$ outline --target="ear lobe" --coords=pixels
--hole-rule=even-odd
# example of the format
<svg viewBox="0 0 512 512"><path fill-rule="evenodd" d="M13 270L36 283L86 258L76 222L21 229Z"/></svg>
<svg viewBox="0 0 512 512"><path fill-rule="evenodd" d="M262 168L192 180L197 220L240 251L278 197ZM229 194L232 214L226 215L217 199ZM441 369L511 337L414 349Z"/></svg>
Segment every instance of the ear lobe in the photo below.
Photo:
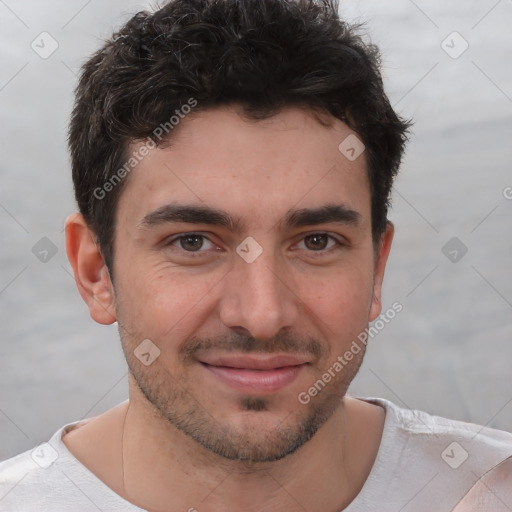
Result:
<svg viewBox="0 0 512 512"><path fill-rule="evenodd" d="M74 273L76 285L81 296L88 306L91 318L101 324L108 325L116 322L115 299L114 290L107 267L94 236L81 214L72 214L67 218L65 226L66 234L66 252Z"/></svg>
<svg viewBox="0 0 512 512"><path fill-rule="evenodd" d="M379 244L378 252L375 263L373 293L369 316L369 321L375 320L382 311L381 296L382 298L382 285L387 261L390 251L394 234L394 225L388 220L386 228L380 239Z"/></svg>

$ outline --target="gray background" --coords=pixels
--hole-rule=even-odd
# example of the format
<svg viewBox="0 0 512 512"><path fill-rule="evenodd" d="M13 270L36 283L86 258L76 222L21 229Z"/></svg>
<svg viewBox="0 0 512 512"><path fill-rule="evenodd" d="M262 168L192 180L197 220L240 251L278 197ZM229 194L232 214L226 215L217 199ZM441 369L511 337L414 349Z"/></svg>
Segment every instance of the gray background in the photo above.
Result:
<svg viewBox="0 0 512 512"><path fill-rule="evenodd" d="M512 0L445 0L342 1L341 12L352 21L367 20L371 38L383 50L385 82L391 101L400 113L415 120L414 133L396 185L391 219L395 222L397 232L386 277L384 310L397 300L405 309L372 340L365 362L351 389L351 394L386 397L404 406L512 431L512 269L512 200L505 199L504 190L512 185L512 76L510 64L512 53ZM77 292L65 254L63 228L66 216L74 210L69 163L66 147L66 129L78 67L120 23L149 3L130 1L0 0L0 77L1 175L0 208L1 245L0 292L2 338L0 349L0 460L45 441L62 424L103 412L127 397L126 370L115 327L94 324ZM458 31L470 46L459 58L451 58L440 45L452 31ZM60 46L51 56L44 60L30 46L43 30L49 32ZM451 262L441 250L451 237L457 237L469 250L458 262ZM56 245L57 253L45 263L36 258L31 248L44 236ZM462 41L452 37L445 40L452 53L460 51Z"/></svg>

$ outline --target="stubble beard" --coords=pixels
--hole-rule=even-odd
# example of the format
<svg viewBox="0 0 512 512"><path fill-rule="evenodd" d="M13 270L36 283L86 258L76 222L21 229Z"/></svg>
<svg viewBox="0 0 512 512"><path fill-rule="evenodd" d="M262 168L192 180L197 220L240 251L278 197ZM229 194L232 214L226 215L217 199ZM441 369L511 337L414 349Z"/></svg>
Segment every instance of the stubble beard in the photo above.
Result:
<svg viewBox="0 0 512 512"><path fill-rule="evenodd" d="M191 390L190 381L183 375L176 377L170 374L161 361L156 361L149 367L144 367L131 351L125 349L125 354L132 377L146 400L153 406L158 415L174 427L214 454L228 460L250 463L260 463L277 461L295 452L312 438L319 429L334 413L340 405L350 383L357 373L362 362L364 353L360 353L360 358L340 372L339 379L334 380L306 404L299 403L297 397L290 405L290 410L286 412L279 411L279 418L271 416L273 401L272 397L266 397L245 395L241 396L237 405L239 413L244 413L243 421L238 421L236 425L215 417L215 411L198 401Z"/></svg>

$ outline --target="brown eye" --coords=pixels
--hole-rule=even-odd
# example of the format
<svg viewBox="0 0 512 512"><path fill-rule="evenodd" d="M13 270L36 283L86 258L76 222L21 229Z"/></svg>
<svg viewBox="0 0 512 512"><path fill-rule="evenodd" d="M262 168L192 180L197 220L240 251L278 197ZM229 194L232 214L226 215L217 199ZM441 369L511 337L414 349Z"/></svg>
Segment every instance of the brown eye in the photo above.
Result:
<svg viewBox="0 0 512 512"><path fill-rule="evenodd" d="M215 245L204 235L196 233L186 233L175 237L165 244L174 250L180 251L183 253L187 253L190 255L197 252L197 255L205 255L213 249L215 249Z"/></svg>
<svg viewBox="0 0 512 512"><path fill-rule="evenodd" d="M315 253L319 256L330 254L335 250L342 249L348 245L338 238L327 233L318 232L320 233L313 233L305 236L301 239L296 248L300 250L305 251L311 255Z"/></svg>
<svg viewBox="0 0 512 512"><path fill-rule="evenodd" d="M312 234L314 235L309 235L304 238L305 244L306 247L311 250L316 251L325 249L327 247L329 236L325 234Z"/></svg>
<svg viewBox="0 0 512 512"><path fill-rule="evenodd" d="M204 237L200 235L193 234L180 237L180 245L184 250L191 251L196 251L200 249L203 245L204 241Z"/></svg>

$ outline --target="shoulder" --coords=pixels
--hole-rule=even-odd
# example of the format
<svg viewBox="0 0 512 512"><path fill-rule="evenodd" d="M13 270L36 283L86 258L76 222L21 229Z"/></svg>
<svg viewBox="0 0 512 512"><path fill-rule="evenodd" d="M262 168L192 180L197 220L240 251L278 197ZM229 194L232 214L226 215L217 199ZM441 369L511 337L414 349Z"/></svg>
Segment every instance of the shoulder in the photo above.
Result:
<svg viewBox="0 0 512 512"><path fill-rule="evenodd" d="M402 408L386 400L375 398L364 399L382 406L386 411L386 418L378 462L393 475L390 484L398 495L405 482L408 487L425 485L428 496L424 504L427 510L455 510L459 512L482 510L502 510L498 508L453 508L467 502L462 500L483 500L482 496L491 496L494 489L505 495L512 492L512 433L506 432L479 425L436 416L417 410ZM416 510L423 510L419 504L423 504L419 495L415 502Z"/></svg>
<svg viewBox="0 0 512 512"><path fill-rule="evenodd" d="M0 512L48 512L67 512L78 509L82 512L97 511L132 511L137 512L142 510L123 499L94 475L70 453L61 439L66 433L85 422L70 423L58 430L49 441L21 454L0 463Z"/></svg>
<svg viewBox="0 0 512 512"><path fill-rule="evenodd" d="M41 510L49 496L57 494L62 488L62 480L65 476L60 470L60 464L56 463L60 455L58 450L48 442L0 463L0 511L7 510Z"/></svg>
<svg viewBox="0 0 512 512"><path fill-rule="evenodd" d="M448 463L453 451L458 460L463 464L462 458L469 461L472 457L477 463L484 464L487 459L492 466L512 456L512 433L476 424L446 418L430 414L422 411L400 407L387 400L373 398L368 400L383 406L395 429L395 435L413 439L417 442L415 446L420 449L435 453L435 448L441 448L442 452L436 452ZM452 444L454 445L444 453L445 448L447 448ZM455 460L450 463L455 466Z"/></svg>

